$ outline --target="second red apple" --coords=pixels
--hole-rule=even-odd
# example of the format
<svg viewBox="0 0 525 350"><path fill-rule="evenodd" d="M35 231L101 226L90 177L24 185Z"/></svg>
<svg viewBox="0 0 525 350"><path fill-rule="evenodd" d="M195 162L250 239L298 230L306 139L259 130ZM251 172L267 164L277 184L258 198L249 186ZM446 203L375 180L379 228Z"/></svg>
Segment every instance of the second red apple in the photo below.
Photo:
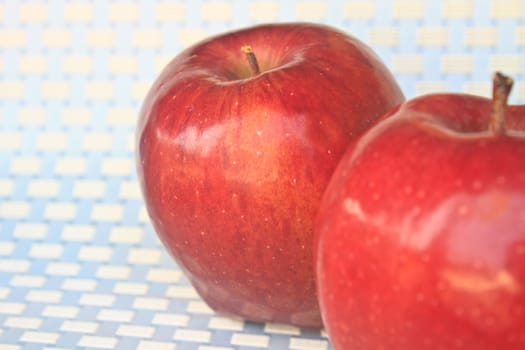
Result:
<svg viewBox="0 0 525 350"><path fill-rule="evenodd" d="M525 106L506 106L512 80L497 73L493 100L465 94L438 94L423 96L406 102L364 134L345 154L326 191L320 210L316 240L317 274L321 306L328 333L336 350L453 350L523 350L525 344Z"/></svg>

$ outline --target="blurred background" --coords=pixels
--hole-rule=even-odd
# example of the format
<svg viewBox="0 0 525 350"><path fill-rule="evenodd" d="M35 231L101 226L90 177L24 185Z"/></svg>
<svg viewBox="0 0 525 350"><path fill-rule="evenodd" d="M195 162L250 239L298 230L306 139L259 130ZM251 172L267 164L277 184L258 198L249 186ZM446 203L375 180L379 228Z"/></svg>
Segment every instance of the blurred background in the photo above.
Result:
<svg viewBox="0 0 525 350"><path fill-rule="evenodd" d="M309 21L327 24L353 34L373 48L393 72L408 98L435 91L467 92L487 96L491 95L491 74L499 69L516 79L511 103L525 103L525 0L395 0L389 1L357 0L339 1L231 0L156 1L2 0L0 4L0 349L185 349L208 350L243 349L279 349L312 350L331 349L324 332L272 324L253 324L216 315L200 300L175 264L164 252L149 224L136 181L134 162L134 132L138 110L146 91L164 65L182 49L210 35L262 22Z"/></svg>

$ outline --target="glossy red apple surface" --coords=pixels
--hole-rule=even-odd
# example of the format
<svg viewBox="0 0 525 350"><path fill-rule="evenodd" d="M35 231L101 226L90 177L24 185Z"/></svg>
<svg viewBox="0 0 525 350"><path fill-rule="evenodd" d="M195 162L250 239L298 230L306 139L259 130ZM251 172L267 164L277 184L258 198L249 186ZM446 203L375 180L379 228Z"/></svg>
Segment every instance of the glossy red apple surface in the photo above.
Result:
<svg viewBox="0 0 525 350"><path fill-rule="evenodd" d="M462 94L439 94L424 96L405 102L363 135L344 155L325 193L316 226L316 269L322 315L335 350L453 350L512 350L525 349L525 106L505 106L506 96L496 87L494 102L485 98ZM495 87L506 85L510 91L510 80L498 74Z"/></svg>
<svg viewBox="0 0 525 350"><path fill-rule="evenodd" d="M323 191L346 146L380 116L404 99L397 83L373 51L354 38L326 26L296 23L258 26L220 35L188 48L170 62L153 85L143 104L137 132L137 158L139 179L151 221L161 240L204 300L216 311L254 321L269 321L316 327L321 325L313 274L313 242L314 220Z"/></svg>

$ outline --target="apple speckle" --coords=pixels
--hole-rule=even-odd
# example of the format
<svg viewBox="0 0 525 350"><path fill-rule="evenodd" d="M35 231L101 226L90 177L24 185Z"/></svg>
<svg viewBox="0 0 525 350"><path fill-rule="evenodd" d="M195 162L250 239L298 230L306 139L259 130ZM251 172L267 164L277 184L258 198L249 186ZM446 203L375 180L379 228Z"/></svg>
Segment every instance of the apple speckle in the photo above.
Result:
<svg viewBox="0 0 525 350"><path fill-rule="evenodd" d="M261 130L257 130L256 132L257 136L262 136L262 131Z"/></svg>
<svg viewBox="0 0 525 350"><path fill-rule="evenodd" d="M484 322L487 327L493 327L495 324L495 320L494 318L489 316L485 318Z"/></svg>
<svg viewBox="0 0 525 350"><path fill-rule="evenodd" d="M463 204L464 205L460 205L457 210L458 215L463 216L465 216L468 212L469 210L467 206Z"/></svg>
<svg viewBox="0 0 525 350"><path fill-rule="evenodd" d="M461 307L457 307L454 311L455 315L461 318L464 314L464 309Z"/></svg>
<svg viewBox="0 0 525 350"><path fill-rule="evenodd" d="M481 316L481 310L477 307L473 307L470 311L470 313L473 317L478 318Z"/></svg>
<svg viewBox="0 0 525 350"><path fill-rule="evenodd" d="M376 201L380 199L380 196L377 192L373 194L372 197L373 200Z"/></svg>
<svg viewBox="0 0 525 350"><path fill-rule="evenodd" d="M454 341L456 348L463 348L464 344L462 340L460 339L455 339Z"/></svg>
<svg viewBox="0 0 525 350"><path fill-rule="evenodd" d="M426 347L430 347L431 346L433 342L431 338L427 337L425 337L423 341L423 342Z"/></svg>
<svg viewBox="0 0 525 350"><path fill-rule="evenodd" d="M481 260L477 259L475 259L473 263L473 268L476 270L481 271L483 267L483 264Z"/></svg>
<svg viewBox="0 0 525 350"><path fill-rule="evenodd" d="M519 255L524 255L525 253L525 245L523 244L521 244L516 247L516 253Z"/></svg>
<svg viewBox="0 0 525 350"><path fill-rule="evenodd" d="M502 185L505 184L506 180L505 176L501 175L497 177L496 181L498 185Z"/></svg>
<svg viewBox="0 0 525 350"><path fill-rule="evenodd" d="M475 180L472 184L472 189L475 190L480 190L482 187L482 182L478 180Z"/></svg>
<svg viewBox="0 0 525 350"><path fill-rule="evenodd" d="M523 314L523 306L517 305L518 306L514 307L513 312L515 315L519 315L518 316Z"/></svg>

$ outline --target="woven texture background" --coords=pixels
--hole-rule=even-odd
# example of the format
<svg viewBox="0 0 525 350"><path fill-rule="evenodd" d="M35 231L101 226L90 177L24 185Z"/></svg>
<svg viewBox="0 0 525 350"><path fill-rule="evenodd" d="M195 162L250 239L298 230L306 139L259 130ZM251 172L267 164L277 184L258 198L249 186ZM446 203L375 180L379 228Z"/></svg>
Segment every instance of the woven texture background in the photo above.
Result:
<svg viewBox="0 0 525 350"><path fill-rule="evenodd" d="M426 0L356 1L152 1L3 0L0 4L0 349L186 349L190 350L267 349L323 350L331 348L324 332L272 324L256 324L224 318L213 313L196 294L173 261L167 256L150 226L136 181L133 138L138 108L147 89L165 63L185 47L209 35L261 22L308 20L332 25L355 35L375 49L397 77L407 97L435 91L451 91L490 95L491 73L498 68L513 76L517 82L510 102L525 103L525 1Z"/></svg>

